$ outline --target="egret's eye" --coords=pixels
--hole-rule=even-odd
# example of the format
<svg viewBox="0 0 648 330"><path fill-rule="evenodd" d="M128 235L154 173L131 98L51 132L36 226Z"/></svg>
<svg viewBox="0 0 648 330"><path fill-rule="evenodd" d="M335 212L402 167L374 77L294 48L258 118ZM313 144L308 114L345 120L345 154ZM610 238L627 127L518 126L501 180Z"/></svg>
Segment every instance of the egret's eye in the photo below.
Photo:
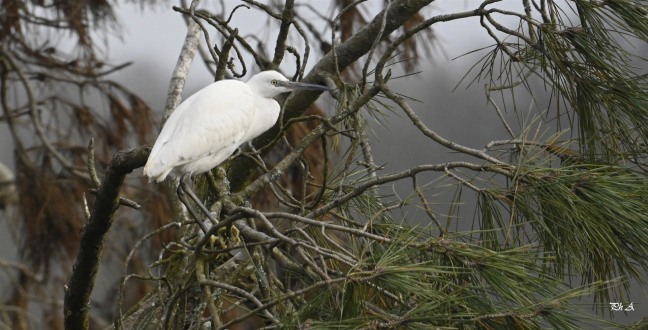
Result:
<svg viewBox="0 0 648 330"><path fill-rule="evenodd" d="M272 85L276 85L277 84L277 80L272 80L271 83Z"/></svg>

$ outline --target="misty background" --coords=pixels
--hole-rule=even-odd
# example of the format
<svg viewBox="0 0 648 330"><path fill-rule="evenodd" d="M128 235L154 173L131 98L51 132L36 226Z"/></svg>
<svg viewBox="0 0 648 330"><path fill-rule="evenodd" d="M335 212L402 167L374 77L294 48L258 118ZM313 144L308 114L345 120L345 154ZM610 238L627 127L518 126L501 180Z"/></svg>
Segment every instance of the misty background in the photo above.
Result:
<svg viewBox="0 0 648 330"><path fill-rule="evenodd" d="M419 100L410 104L424 123L443 137L472 148L481 149L490 141L510 138L485 96L484 86L488 81L478 81L469 86L476 73L471 73L461 82L470 67L484 55L485 51L458 57L471 51L492 45L492 41L480 26L478 17L434 25L435 49L431 58L420 60L416 70L421 73L398 79L392 79L389 84L395 91ZM140 96L156 113L157 120L161 120L170 78L187 31L183 16L170 8L179 3L169 2L152 8L123 2L116 6L119 29L103 43L109 62L116 65L127 62L134 62L131 66L108 76ZM383 174L401 171L416 165L468 159L462 155L452 154L445 148L426 139L404 114L398 110L394 113L385 110L387 126L377 122L372 122L371 144L376 164L384 167ZM502 111L507 103L505 117L515 133L520 132L520 120L527 122L538 116L553 117L547 110L548 96L541 93L535 95L535 100L526 92L523 86L515 87L515 99L520 116L515 115L510 95L503 100L497 94L492 94ZM256 10L241 8L234 14L231 25L238 27L240 36L253 35L262 40L271 40L276 22L269 22L266 15ZM638 321L648 315L647 293L634 282L630 297L619 298L618 302L634 304L635 312L615 312L613 320L626 324ZM213 82L213 77L205 67L200 56L196 55L183 94L185 98ZM426 8L425 16L472 9L482 1L460 0L439 0ZM464 191L460 211L454 220L460 230L470 230L473 224L476 200L472 191ZM0 211L0 258L18 262L13 234L3 219L5 214ZM443 224L455 190L454 186L437 188L427 192ZM0 161L14 171L13 142L6 123L0 122ZM394 193L403 200L411 190L411 182L405 181L396 185L383 188L382 193ZM360 5L370 18L382 8L382 0L373 0ZM330 96L324 94L319 101L327 115L333 115L335 104ZM555 133L555 122L536 126L539 134L549 135ZM59 36L62 49L74 47L75 38L68 34ZM281 68L290 76L294 71L294 59L288 54ZM423 216L424 212L414 207L409 207L404 215L407 220ZM329 1L321 0L309 3L324 12L332 10ZM439 177L436 173L419 174L421 184L430 182ZM521 1L504 0L502 7L521 8ZM592 300L584 299L575 303L588 310L592 307ZM225 1L228 14L240 1ZM635 47L638 54L646 54L646 46L638 43ZM216 8L208 1L202 1L198 8ZM303 43L293 35L292 44L303 49ZM325 23L313 14L312 23L316 26ZM394 76L400 76L404 72L397 66L393 66ZM0 274L0 291L8 279ZM309 68L319 60L317 55L309 60ZM100 269L99 282L102 272L122 272L118 270ZM245 57L249 69L254 62ZM571 285L578 286L581 280L575 279ZM273 51L274 45L269 43L265 48ZM610 305L603 307L607 317ZM140 168L131 175L142 175ZM433 183L430 187L441 185L441 181ZM510 19L511 24L517 24L515 19Z"/></svg>

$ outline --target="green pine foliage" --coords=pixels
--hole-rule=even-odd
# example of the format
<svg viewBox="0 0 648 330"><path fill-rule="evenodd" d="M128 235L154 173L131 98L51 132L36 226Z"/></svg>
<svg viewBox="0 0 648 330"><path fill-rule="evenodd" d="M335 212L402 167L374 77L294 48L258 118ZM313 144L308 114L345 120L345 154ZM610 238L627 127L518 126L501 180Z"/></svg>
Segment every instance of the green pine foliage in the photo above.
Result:
<svg viewBox="0 0 648 330"><path fill-rule="evenodd" d="M479 10L442 18L448 20L477 15L495 43L473 68L479 71L473 81L487 79L487 99L496 109L512 139L490 142L484 150L472 149L444 139L423 123L406 103L417 100L391 92L381 74L365 86L344 86L337 91L338 111L309 134L328 135L334 148L343 148L335 165L326 169L323 185L304 178L315 189L296 199L286 188L274 193L281 202L271 213L238 208L228 215L247 219L247 226L267 226L263 239L241 236L251 258L238 264L237 274L249 274L249 283L217 275L226 249L204 250L210 269L203 275L243 288L260 299L256 305L248 303L246 310L263 318L269 328L330 329L551 329L609 328L622 326L607 319L610 301L624 301L630 289L630 279L644 285L643 275L648 271L648 181L646 176L648 132L648 85L643 70L644 60L636 55L630 45L648 41L648 12L645 1L622 0L557 2L544 0L524 1L525 13L513 13L497 6L499 1L484 1ZM402 172L385 174L382 167L372 163L365 138L370 120L389 127L388 114L401 112L431 141L468 156L473 160L419 165ZM513 108L520 119L533 116L514 101L521 89L535 97L539 90L551 97L540 118L522 121L516 134L505 121L491 94L506 93L511 99L502 98L504 110ZM457 230L457 215L474 206L473 230ZM206 204L218 205L228 194L211 194L206 179L198 183ZM394 39L373 72L382 71L406 37ZM411 180L411 193L404 200L391 192L393 183ZM599 316L574 304L577 298L594 295ZM519 26L513 30L496 22L501 14L519 18ZM182 275L182 287L191 287L203 268L187 268L196 273ZM200 236L183 241L184 251L191 256ZM419 172L439 172L433 182L419 182ZM437 196L452 194L452 201L443 212ZM405 33L416 33L433 24L433 20L423 21ZM168 304L158 307L160 314L177 318ZM377 91L362 104L356 103L377 87ZM474 193L475 205L466 202ZM263 168L269 178L274 170ZM222 299L216 292L210 298ZM284 226L281 234L274 228ZM421 211L408 213L414 207Z"/></svg>

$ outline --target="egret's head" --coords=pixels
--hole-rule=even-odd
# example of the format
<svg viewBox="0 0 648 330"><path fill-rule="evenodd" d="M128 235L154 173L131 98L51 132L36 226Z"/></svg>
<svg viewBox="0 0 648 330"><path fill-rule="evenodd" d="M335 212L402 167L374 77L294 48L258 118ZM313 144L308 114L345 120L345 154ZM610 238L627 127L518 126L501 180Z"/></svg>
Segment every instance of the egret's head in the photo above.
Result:
<svg viewBox="0 0 648 330"><path fill-rule="evenodd" d="M283 93L294 91L300 89L304 89L324 91L329 91L334 90L325 86L294 82L290 81L277 71L264 71L254 76L247 82L248 86L262 96L270 98Z"/></svg>

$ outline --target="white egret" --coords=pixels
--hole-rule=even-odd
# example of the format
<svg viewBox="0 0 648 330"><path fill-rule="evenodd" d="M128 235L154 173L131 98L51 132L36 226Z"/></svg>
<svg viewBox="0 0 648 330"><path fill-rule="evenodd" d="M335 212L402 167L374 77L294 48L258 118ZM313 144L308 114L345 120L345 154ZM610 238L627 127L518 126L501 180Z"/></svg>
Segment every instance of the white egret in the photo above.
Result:
<svg viewBox="0 0 648 330"><path fill-rule="evenodd" d="M280 105L272 98L280 94L299 89L306 89L328 91L332 89L324 86L292 82L276 71L266 71L255 75L246 83L234 80L224 80L213 83L193 95L180 104L170 116L155 143L143 171L144 175L149 177L149 181L155 180L160 183L172 171L190 175L206 172L225 161L241 144L250 141L272 127L277 120L280 113Z"/></svg>

